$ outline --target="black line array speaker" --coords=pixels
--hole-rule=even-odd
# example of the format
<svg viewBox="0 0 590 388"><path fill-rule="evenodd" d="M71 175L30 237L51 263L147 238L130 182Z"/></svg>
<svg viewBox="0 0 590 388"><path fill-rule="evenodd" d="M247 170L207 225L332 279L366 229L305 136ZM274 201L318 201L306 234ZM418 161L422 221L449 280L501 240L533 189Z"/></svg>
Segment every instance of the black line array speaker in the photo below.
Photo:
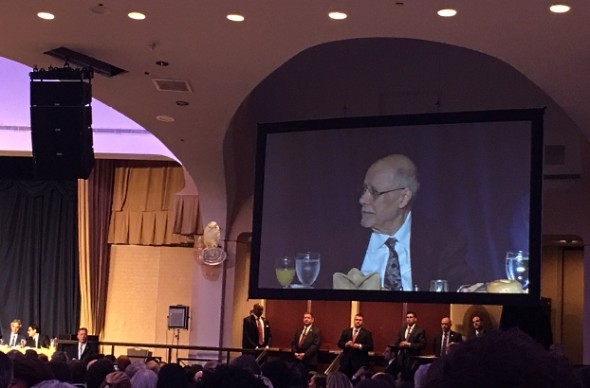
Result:
<svg viewBox="0 0 590 388"><path fill-rule="evenodd" d="M35 178L40 179L73 180L80 178L87 179L92 170L94 163L94 157L92 127L91 96L91 85L83 79L65 80L34 80L31 75L31 124L33 159Z"/></svg>

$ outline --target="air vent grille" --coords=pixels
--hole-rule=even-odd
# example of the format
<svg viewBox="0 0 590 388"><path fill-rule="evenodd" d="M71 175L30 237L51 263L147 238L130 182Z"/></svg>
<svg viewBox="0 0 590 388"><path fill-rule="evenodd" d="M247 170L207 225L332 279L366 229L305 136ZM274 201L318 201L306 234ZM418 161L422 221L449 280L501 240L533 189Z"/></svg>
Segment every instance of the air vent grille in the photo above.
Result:
<svg viewBox="0 0 590 388"><path fill-rule="evenodd" d="M192 91L190 84L186 81L182 80L160 79L152 79L155 86L158 91L176 92L180 92L191 93Z"/></svg>

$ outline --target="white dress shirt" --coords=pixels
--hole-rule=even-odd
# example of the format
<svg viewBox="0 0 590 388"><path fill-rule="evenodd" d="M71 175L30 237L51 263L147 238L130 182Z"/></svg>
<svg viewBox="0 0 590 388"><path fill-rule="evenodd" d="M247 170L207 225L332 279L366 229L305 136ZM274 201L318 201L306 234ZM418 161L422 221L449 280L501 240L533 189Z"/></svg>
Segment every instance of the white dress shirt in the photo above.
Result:
<svg viewBox="0 0 590 388"><path fill-rule="evenodd" d="M392 236L396 241L395 250L398 254L403 291L413 291L411 264L410 242L411 234L411 211L402 225L394 235L390 235L373 232L370 239L361 268L361 272L366 276L372 273L379 273L382 288L384 285L384 278L386 267L390 252L389 248L385 245L385 241Z"/></svg>

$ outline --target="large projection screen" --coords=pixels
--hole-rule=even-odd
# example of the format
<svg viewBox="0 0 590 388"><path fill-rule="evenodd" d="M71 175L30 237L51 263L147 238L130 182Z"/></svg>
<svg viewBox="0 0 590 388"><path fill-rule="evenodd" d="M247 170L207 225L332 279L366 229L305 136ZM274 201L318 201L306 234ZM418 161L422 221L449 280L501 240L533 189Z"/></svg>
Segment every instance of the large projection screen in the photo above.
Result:
<svg viewBox="0 0 590 388"><path fill-rule="evenodd" d="M249 291L250 298L286 299L365 300L435 303L523 304L537 301L540 295L542 149L542 109L512 110L350 118L259 124L251 265ZM389 201L409 193L409 189L390 186L373 187L366 171L377 161L389 155L402 155L412 161L416 168L419 188L411 191L410 207L405 209L403 233L396 238L405 285L402 290L386 290L380 259L370 258L380 237L374 226L361 224L361 211L387 218L389 209L379 210L377 201ZM319 274L311 284L304 276L319 255ZM506 266L507 252L513 252L518 261L509 273L515 281L510 281ZM305 258L292 278L296 258ZM380 192L398 188L398 192Z"/></svg>

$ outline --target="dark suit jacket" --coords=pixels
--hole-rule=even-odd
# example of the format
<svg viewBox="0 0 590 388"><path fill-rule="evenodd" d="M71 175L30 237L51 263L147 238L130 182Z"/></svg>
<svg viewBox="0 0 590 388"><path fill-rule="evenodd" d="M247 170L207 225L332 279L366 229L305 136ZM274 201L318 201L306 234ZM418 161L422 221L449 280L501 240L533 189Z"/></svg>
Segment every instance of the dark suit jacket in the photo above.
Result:
<svg viewBox="0 0 590 388"><path fill-rule="evenodd" d="M398 331L395 343L393 345L394 347L402 352L404 352L406 357L419 356L424 348L426 347L426 342L425 331L416 324L415 324L413 329L408 339L411 344L410 347L404 348L400 348L399 345L405 338L405 334L407 327L406 325Z"/></svg>
<svg viewBox="0 0 590 388"><path fill-rule="evenodd" d="M302 361L307 367L315 367L318 363L318 355L321 342L321 333L320 329L312 325L305 337L301 346L299 346L300 338L303 328L300 329L295 332L291 345L291 349L293 353L304 353L304 357Z"/></svg>
<svg viewBox="0 0 590 388"><path fill-rule="evenodd" d="M98 344L91 342L87 342L83 354L79 359L78 354L78 348L79 344L70 345L65 348L66 353L71 360L76 359L83 360L94 355L98 354Z"/></svg>
<svg viewBox="0 0 590 388"><path fill-rule="evenodd" d="M411 251L412 283L417 285L420 291L429 291L431 280L443 279L448 281L449 291L455 292L463 284L471 284L475 282L473 272L465 261L467 245L465 240L460 233L447 225L443 225L439 222L426 220L413 212L412 217L411 237L410 246ZM338 241L325 241L330 250L322 253L322 268L316 284L317 288L326 288L330 290L333 286L332 275L336 272L346 273L353 267L360 269L362 265L372 230L358 226L353 226L345 239L338 235Z"/></svg>
<svg viewBox="0 0 590 388"><path fill-rule="evenodd" d="M270 346L272 336L269 322L266 318L262 317L264 329L264 341L262 345L259 345L259 336L257 322L256 317L252 314L243 319L243 330L242 347L245 349L254 349L259 346Z"/></svg>
<svg viewBox="0 0 590 388"><path fill-rule="evenodd" d="M3 338L2 336L5 345L10 345L11 338L12 334L10 331L6 331L8 332L5 332ZM19 333L17 333L17 335L16 346L20 346L20 341L24 339L26 342L27 338L26 336Z"/></svg>
<svg viewBox="0 0 590 388"><path fill-rule="evenodd" d="M28 337L26 346L28 347L35 348L49 348L50 344L50 340L48 336L39 333L38 346L35 346L35 342L33 338L32 337Z"/></svg>
<svg viewBox="0 0 590 388"><path fill-rule="evenodd" d="M441 350L442 336L443 338L442 332L440 332L434 336L433 341L433 354L436 356L444 356L441 354ZM449 344L453 343L457 343L462 341L462 334L458 333L451 330L449 332L449 337L448 342Z"/></svg>
<svg viewBox="0 0 590 388"><path fill-rule="evenodd" d="M359 332L355 341L355 343L361 344L362 348L360 349L356 349L348 347L344 347L347 341L352 340L353 334L353 328L345 329L342 333L338 342L338 347L343 349L342 356L340 360L340 370L350 377L361 367L369 364L369 352L373 350L373 342L372 333L368 330L362 327Z"/></svg>

